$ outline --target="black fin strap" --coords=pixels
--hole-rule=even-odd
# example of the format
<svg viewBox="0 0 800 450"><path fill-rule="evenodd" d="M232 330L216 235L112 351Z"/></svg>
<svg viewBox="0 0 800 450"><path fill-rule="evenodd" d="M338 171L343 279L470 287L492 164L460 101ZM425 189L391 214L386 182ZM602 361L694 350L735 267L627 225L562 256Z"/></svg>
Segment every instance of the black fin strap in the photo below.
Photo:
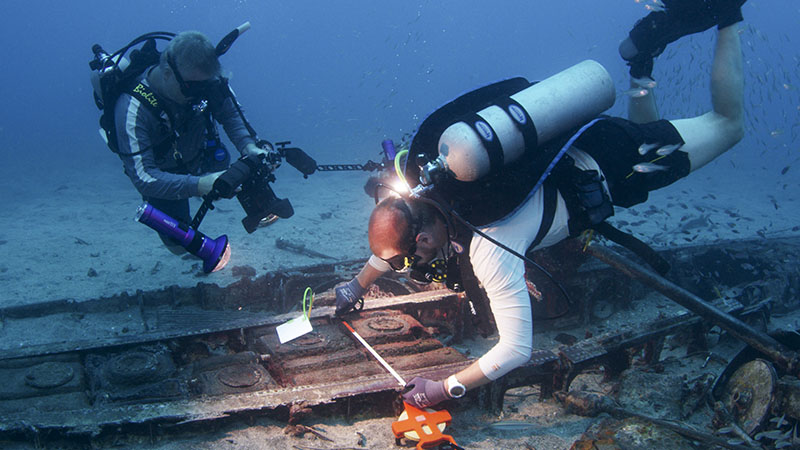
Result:
<svg viewBox="0 0 800 450"><path fill-rule="evenodd" d="M543 209L542 218L538 232L533 242L529 247L531 250L538 246L548 233L553 223L557 204L557 189L550 183L545 183L543 186L543 198L544 202Z"/></svg>
<svg viewBox="0 0 800 450"><path fill-rule="evenodd" d="M477 114L472 114L467 116L464 120L476 133L480 138L486 148L490 164L490 172L495 173L504 167L504 155L502 147L496 132L486 120Z"/></svg>
<svg viewBox="0 0 800 450"><path fill-rule="evenodd" d="M602 222L592 227L598 232L610 240L628 249L645 261L649 265L659 274L663 276L670 270L670 264L653 249L649 246L629 233L625 233L606 222Z"/></svg>
<svg viewBox="0 0 800 450"><path fill-rule="evenodd" d="M534 122L524 107L515 100L510 97L502 97L497 100L497 106L501 107L512 119L515 125L523 136L525 146L526 150L535 150L538 146L538 134Z"/></svg>

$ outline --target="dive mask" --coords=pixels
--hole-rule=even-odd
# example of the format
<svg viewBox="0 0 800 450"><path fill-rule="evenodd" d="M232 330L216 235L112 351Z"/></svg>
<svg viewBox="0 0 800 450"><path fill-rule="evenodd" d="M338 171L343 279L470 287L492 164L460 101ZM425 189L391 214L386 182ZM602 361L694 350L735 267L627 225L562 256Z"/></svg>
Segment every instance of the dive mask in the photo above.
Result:
<svg viewBox="0 0 800 450"><path fill-rule="evenodd" d="M181 91L182 95L188 99L207 99L210 93L214 91L221 83L221 79L219 77L215 77L205 80L198 81L194 80L185 80L181 75L173 59L172 55L168 55L167 60L168 64L175 76L177 82Z"/></svg>
<svg viewBox="0 0 800 450"><path fill-rule="evenodd" d="M408 254L400 254L390 258L383 260L387 262L394 271L402 271L415 266L419 260L419 257L415 254L416 250L416 241L409 250Z"/></svg>

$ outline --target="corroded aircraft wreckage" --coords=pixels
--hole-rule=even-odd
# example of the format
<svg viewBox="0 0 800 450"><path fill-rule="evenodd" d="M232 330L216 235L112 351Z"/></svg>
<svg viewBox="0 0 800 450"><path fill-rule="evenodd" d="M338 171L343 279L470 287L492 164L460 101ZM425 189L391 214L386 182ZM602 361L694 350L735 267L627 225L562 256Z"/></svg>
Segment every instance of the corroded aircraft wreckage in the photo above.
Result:
<svg viewBox="0 0 800 450"><path fill-rule="evenodd" d="M95 436L107 430L211 421L232 416L280 411L290 420L310 408L396 398L397 384L333 316L333 286L354 276L363 260L322 264L245 278L225 288L203 282L192 288L176 287L80 302L66 300L0 309L0 433L25 437L40 432ZM541 395L561 399L569 410L582 414L634 415L601 396L568 390L572 381L585 370L601 368L606 377L615 377L634 363L658 367L666 339L681 337L695 350L719 359L708 347L711 335L724 335L737 345L717 371L690 386L698 401L711 403L717 413L705 431L671 421L665 425L695 441L732 448L779 447L796 444L800 417L800 333L800 315L795 315L800 287L800 238L726 242L677 248L659 253L673 266L666 280L637 262L621 249L594 244L584 249L577 241L534 255L563 285L571 300L566 302L556 285L535 271L528 271L535 319L534 346L545 342L538 335L549 332L581 338L556 338L558 346L535 349L531 361L497 381L467 394L490 411L502 410L505 391L522 386L538 385ZM380 280L370 291L362 311L348 315L348 323L407 380L417 375L438 380L469 365L475 359L459 345L468 337L493 331L487 305L433 285L422 287L396 273ZM608 320L614 311L655 291L680 306L613 326L595 335L584 332L587 323ZM310 316L314 331L281 345L274 329L299 314L298 306L307 286L318 294Z"/></svg>

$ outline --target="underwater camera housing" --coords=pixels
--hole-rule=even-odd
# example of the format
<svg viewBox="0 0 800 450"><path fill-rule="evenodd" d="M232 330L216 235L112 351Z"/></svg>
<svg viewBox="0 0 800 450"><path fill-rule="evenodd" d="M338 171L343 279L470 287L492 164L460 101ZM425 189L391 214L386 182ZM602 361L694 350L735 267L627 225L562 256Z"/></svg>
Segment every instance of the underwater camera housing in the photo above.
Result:
<svg viewBox="0 0 800 450"><path fill-rule="evenodd" d="M279 199L268 184L275 181L271 166L267 160L268 158L263 158L252 169L252 175L241 183L241 189L236 196L247 216L241 220L246 232L251 233L257 229L260 222L271 214L284 219L292 216L294 212L289 199ZM252 161L250 156L244 161Z"/></svg>
<svg viewBox="0 0 800 450"><path fill-rule="evenodd" d="M260 141L256 144L267 152L264 154L250 154L242 157L234 163L221 175L217 178L210 193L204 197L204 201L194 218L191 226L196 229L209 209L213 209L213 202L220 198L232 198L235 194L247 216L241 220L247 233L255 232L261 221L271 215L286 219L291 217L294 212L290 200L277 198L269 183L276 181L273 171L280 165L283 158L307 177L316 170L316 162L299 148L287 148L289 141L276 143L277 149L265 141Z"/></svg>
<svg viewBox="0 0 800 450"><path fill-rule="evenodd" d="M282 218L290 218L294 213L292 205L288 199L279 199L271 188L270 183L276 181L273 171L280 162L280 157L275 151L269 151L267 155L259 154L252 154L242 157L234 163L221 175L217 178L210 193L204 197L204 202L193 221L193 225L198 224L207 210L211 208L211 202L221 198L231 198L235 195L247 215L241 221L248 234L254 232L258 227L259 222L272 214Z"/></svg>

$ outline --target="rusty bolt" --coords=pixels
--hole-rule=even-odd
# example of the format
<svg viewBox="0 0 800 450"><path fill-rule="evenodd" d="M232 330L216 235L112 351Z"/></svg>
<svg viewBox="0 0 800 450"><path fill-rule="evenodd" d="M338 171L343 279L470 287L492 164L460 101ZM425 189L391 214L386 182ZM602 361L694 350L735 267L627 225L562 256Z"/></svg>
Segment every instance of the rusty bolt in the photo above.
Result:
<svg viewBox="0 0 800 450"><path fill-rule="evenodd" d="M740 411L747 409L750 405L752 400L752 391L749 389L740 389L733 392L732 399L734 404L736 408Z"/></svg>

